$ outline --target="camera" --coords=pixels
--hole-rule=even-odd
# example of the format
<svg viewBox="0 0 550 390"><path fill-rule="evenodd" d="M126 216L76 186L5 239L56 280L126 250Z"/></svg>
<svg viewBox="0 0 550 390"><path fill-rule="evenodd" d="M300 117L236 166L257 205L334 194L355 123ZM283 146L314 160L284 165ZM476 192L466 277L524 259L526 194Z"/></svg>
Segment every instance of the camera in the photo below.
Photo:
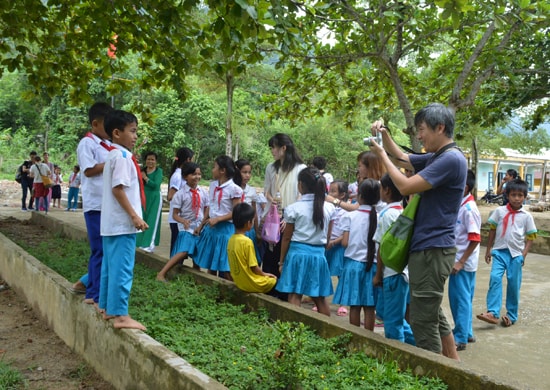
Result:
<svg viewBox="0 0 550 390"><path fill-rule="evenodd" d="M363 139L363 144L366 146L370 147L374 144L372 144L373 139L378 145L382 146L382 134L380 133L376 133L378 134L374 137L367 137Z"/></svg>

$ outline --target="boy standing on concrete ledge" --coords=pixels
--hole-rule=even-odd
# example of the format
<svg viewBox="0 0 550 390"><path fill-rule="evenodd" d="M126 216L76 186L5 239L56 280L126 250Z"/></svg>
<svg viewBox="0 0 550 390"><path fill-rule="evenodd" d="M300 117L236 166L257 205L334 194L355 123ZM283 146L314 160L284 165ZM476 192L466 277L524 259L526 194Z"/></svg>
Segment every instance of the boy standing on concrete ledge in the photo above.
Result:
<svg viewBox="0 0 550 390"><path fill-rule="evenodd" d="M128 306L130 291L132 286L135 257L136 233L147 229L148 225L142 218L142 207L145 203L140 170L134 155L129 151L133 149L137 140L137 119L133 114L120 110L114 110L105 117L104 126L106 132L112 140L115 149L109 152L105 165L103 175L103 194L101 220L101 231L104 255L101 271L99 302L99 307L104 313L104 319L114 319L114 328L128 328L146 330L145 326L131 318L128 313Z"/></svg>

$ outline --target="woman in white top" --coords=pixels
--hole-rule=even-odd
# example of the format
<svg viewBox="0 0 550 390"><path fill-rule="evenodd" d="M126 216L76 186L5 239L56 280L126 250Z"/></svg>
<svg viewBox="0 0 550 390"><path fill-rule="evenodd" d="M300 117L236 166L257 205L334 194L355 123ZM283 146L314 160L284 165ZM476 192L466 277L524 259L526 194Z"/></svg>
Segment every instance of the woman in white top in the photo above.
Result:
<svg viewBox="0 0 550 390"><path fill-rule="evenodd" d="M282 210L299 199L300 195L298 189L298 175L306 166L295 148L292 140L287 134L279 133L271 137L268 143L275 161L267 165L265 172L264 192L268 203L265 208L265 214L270 208L271 204L279 192L280 196L279 208ZM281 244L280 242L275 245L264 243L265 249L262 264L263 271L269 273L280 276L278 263L280 258ZM284 231L284 221L281 226L281 231Z"/></svg>

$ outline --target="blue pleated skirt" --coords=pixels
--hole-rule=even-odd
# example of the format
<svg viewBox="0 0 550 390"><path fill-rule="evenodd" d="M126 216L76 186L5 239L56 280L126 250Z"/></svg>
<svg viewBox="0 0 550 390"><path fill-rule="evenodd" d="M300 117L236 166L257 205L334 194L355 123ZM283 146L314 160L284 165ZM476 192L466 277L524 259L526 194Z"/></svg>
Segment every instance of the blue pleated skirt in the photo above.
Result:
<svg viewBox="0 0 550 390"><path fill-rule="evenodd" d="M366 270L366 263L353 260L344 256L343 265L343 269L339 279L337 288L331 303L348 306L376 306L377 294L372 281L376 273L376 264L373 265L368 273Z"/></svg>
<svg viewBox="0 0 550 390"><path fill-rule="evenodd" d="M338 244L334 246L329 250L325 252L325 254L328 264L331 276L340 276L342 272L343 266L343 262L345 249L342 245Z"/></svg>
<svg viewBox="0 0 550 390"><path fill-rule="evenodd" d="M178 253L185 252L191 257L194 257L196 253L196 249L199 236L194 235L186 231L179 231L173 250L171 254L171 257Z"/></svg>
<svg viewBox="0 0 550 390"><path fill-rule="evenodd" d="M227 247L229 239L235 233L234 225L230 222L220 222L213 226L207 225L203 228L198 240L196 249L195 262L201 267L212 271L229 272L230 270L228 260Z"/></svg>
<svg viewBox="0 0 550 390"><path fill-rule="evenodd" d="M333 294L333 290L330 273L324 253L325 251L324 246L317 246L291 241L284 263L281 275L276 286L276 290L283 293L291 293L305 295L313 297L325 297Z"/></svg>

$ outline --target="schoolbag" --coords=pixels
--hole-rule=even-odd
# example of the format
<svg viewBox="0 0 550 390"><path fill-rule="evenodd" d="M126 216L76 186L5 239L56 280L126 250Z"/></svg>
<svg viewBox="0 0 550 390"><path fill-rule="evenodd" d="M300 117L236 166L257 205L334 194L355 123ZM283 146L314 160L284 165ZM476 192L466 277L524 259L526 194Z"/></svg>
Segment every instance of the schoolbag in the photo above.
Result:
<svg viewBox="0 0 550 390"><path fill-rule="evenodd" d="M24 165L20 165L17 169L15 176L15 180L16 182L21 183L22 177L22 166Z"/></svg>
<svg viewBox="0 0 550 390"><path fill-rule="evenodd" d="M397 272L401 273L407 265L409 253L410 244L414 229L414 222L420 199L420 194L415 194L407 206L382 237L380 244L380 256L385 266Z"/></svg>

